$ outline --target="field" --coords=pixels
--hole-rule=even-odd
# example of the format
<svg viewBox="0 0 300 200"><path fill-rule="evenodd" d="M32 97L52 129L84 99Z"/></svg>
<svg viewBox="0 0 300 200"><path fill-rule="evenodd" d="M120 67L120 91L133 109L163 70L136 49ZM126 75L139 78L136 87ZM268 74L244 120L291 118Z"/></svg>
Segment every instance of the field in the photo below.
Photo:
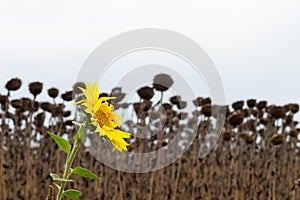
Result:
<svg viewBox="0 0 300 200"><path fill-rule="evenodd" d="M239 100L227 106L214 105L209 97L199 97L193 100L186 100L182 97L177 96L170 99L162 98L157 102L150 101L154 95L163 97L163 93L172 85L165 76L161 82L158 77L154 82L153 87L144 87L137 91L140 98L139 102L122 103L125 93L119 88L114 88L110 94L100 94L104 96L113 96L117 98L111 102L117 111L131 107L135 115L132 120L125 121L121 128L131 133L129 152L151 152L162 148L168 145L176 135L180 135L180 140L176 146L179 148L188 141L187 136L181 133L182 128L187 127L196 120L197 124L197 134L191 145L178 160L157 171L145 173L128 173L116 170L103 164L92 156L83 145L80 149L73 164L86 167L100 176L101 180L91 180L77 176L68 186L79 190L83 193L78 199L142 199L170 199L174 200L189 199L260 199L264 200L273 199L300 199L300 195L297 189L300 184L300 174L299 143L298 134L300 130L294 115L299 111L299 105L292 102L286 105L269 105L267 101L252 99ZM28 86L32 96L14 99L14 91L25 88L20 79L15 78L7 82L5 86L7 93L0 95L1 134L0 139L0 199L6 200L29 199L46 199L48 187L52 182L49 172L63 173L63 164L67 155L59 149L47 132L50 131L71 140L77 129L72 122L77 116L76 111L68 110L70 103L81 95L78 86L83 86L82 83L76 83L70 91L60 93L58 88L43 88L43 84L35 81ZM221 109L225 109L226 113L220 116L226 118L220 136L215 146L208 155L203 158L199 158L199 151L216 120L216 114ZM143 138L138 137L139 127L149 125L149 121L164 118L164 123L156 126L158 134ZM195 105L193 115L184 112L187 102ZM38 102L36 98L41 92L48 93L49 98ZM154 115L162 109L164 114Z"/></svg>

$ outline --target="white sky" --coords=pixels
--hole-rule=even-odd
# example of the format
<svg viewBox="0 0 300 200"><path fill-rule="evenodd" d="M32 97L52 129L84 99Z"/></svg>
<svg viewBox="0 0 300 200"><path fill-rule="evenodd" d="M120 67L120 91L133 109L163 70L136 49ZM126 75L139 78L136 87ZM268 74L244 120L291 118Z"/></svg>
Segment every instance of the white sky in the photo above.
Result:
<svg viewBox="0 0 300 200"><path fill-rule="evenodd" d="M7 1L1 0L0 5L0 93L4 92L4 83L12 77L19 77L24 81L23 92L27 84L32 81L41 81L45 83L45 88L56 86L63 91L69 89L76 78L81 66L90 53L103 42L117 34L134 29L143 28L162 28L172 30L183 34L195 41L206 51L215 64L222 78L228 104L239 99L255 98L268 100L272 103L300 102L299 78L300 72L300 0L248 0L244 1L222 0L199 1L153 0L149 1L137 0L115 1L111 0L101 1L60 1L56 0L48 1ZM24 94L17 91L19 95Z"/></svg>

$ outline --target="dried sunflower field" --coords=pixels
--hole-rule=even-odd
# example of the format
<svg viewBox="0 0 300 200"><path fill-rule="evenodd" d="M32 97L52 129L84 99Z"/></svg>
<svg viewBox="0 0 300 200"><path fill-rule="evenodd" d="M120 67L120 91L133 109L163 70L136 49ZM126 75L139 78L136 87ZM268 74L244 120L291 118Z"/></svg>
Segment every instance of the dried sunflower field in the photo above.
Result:
<svg viewBox="0 0 300 200"><path fill-rule="evenodd" d="M222 129L221 136L212 151L204 159L199 159L198 153L205 136L209 132L209 128L215 117L212 111L221 107L213 104L209 97L201 97L191 100L178 96L167 98L162 95L174 84L172 78L165 74L155 75L152 85L144 86L136 91L140 99L136 102L123 102L125 94L119 86L106 93L101 93L100 96L112 96L117 97L109 102L114 105L116 111L131 108L135 116L130 120L125 121L122 126L133 136L127 140L131 145L127 147L129 152L150 152L164 147L179 133L181 128L187 126L193 121L198 120L197 128L197 135L188 150L177 160L168 166L154 172L142 173L127 173L110 168L94 158L85 148L80 148L75 164L88 168L102 179L96 180L76 177L70 186L78 189L83 193L78 199L130 199L134 200L169 199L175 200L188 199L267 199L300 199L300 195L297 189L300 184L300 165L299 152L300 147L298 135L300 130L294 115L299 111L299 105L293 102L286 105L271 105L265 100L248 99L236 101L226 106L225 123ZM44 88L41 82L33 82L28 85L31 96L15 99L14 94L16 90L27 90L19 78L13 78L5 84L5 93L0 94L0 115L1 119L0 152L0 199L6 200L31 199L46 199L48 187L52 182L49 172L63 173L61 166L66 158L66 154L60 150L47 133L48 130L71 140L77 129L72 122L76 117L76 111L70 110L70 104L80 97L81 93L77 86L85 87L83 83L77 83L70 87L70 91L62 92L55 88ZM159 119L159 115L155 115L156 109L164 109L164 120L160 133L148 138L142 138L136 137L138 126L147 125L151 119ZM186 104L194 104L193 114L185 112ZM41 100L37 97L42 93L47 93L49 98ZM154 97L158 97L159 101L153 101Z"/></svg>

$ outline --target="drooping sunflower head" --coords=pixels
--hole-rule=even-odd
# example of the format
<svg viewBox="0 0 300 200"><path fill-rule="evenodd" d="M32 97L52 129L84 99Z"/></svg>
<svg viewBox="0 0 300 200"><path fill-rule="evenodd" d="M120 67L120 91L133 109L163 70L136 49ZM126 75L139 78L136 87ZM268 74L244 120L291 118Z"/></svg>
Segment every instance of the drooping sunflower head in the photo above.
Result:
<svg viewBox="0 0 300 200"><path fill-rule="evenodd" d="M126 132L122 131L118 129L120 126L120 122L122 122L122 118L117 114L113 112L114 106L107 102L115 97L99 97L99 89L97 81L93 85L89 83L85 83L86 89L80 87L80 89L83 93L84 96L82 100L75 102L75 104L79 104L85 107L84 111L89 115L90 120L91 124L96 127L95 132L98 132L102 136L106 136L112 143L114 147L120 151L125 150L127 151L127 147L129 144L123 138L130 138L130 134Z"/></svg>

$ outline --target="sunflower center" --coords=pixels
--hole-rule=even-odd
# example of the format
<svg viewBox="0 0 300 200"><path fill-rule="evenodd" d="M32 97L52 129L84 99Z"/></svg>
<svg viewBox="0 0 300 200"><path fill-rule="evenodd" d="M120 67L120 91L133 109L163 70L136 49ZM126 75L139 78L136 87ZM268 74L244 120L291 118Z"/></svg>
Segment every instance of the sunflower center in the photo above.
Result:
<svg viewBox="0 0 300 200"><path fill-rule="evenodd" d="M103 103L95 114L97 121L100 126L100 127L107 126L112 128L116 128L114 126L114 116L112 112L111 111L110 107L105 103L104 105Z"/></svg>

